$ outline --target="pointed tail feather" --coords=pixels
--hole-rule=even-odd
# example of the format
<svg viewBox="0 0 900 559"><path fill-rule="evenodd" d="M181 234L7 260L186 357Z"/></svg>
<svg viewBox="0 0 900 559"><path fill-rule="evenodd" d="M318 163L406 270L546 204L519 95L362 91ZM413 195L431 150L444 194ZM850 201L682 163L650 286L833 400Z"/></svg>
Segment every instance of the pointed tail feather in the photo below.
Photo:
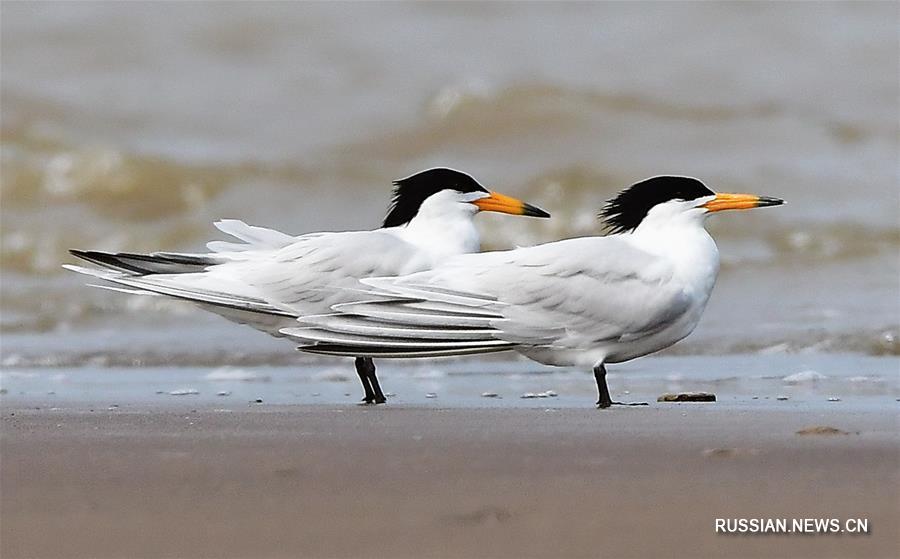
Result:
<svg viewBox="0 0 900 559"><path fill-rule="evenodd" d="M228 291L218 287L214 279L200 274L142 275L111 269L94 269L64 264L64 268L74 272L95 277L114 284L118 289L134 294L157 294L188 301L250 312L296 318L296 316L275 307L261 299Z"/></svg>

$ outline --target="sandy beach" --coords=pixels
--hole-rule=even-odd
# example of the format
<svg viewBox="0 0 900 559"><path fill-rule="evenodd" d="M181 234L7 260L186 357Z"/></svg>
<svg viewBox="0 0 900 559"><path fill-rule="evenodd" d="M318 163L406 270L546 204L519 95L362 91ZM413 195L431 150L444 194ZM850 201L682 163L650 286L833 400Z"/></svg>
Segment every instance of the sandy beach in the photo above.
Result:
<svg viewBox="0 0 900 559"><path fill-rule="evenodd" d="M245 405L222 408L184 404L105 409L76 407L50 409L19 402L4 406L2 426L2 557L605 557L896 557L900 551L895 531L900 523L897 414L854 407L825 412L797 405L774 411L769 403L665 404L601 411L588 408L452 408L409 405L371 408L348 405ZM715 534L714 519L721 518L863 518L869 520L869 534ZM845 433L798 434L802 429L825 426Z"/></svg>

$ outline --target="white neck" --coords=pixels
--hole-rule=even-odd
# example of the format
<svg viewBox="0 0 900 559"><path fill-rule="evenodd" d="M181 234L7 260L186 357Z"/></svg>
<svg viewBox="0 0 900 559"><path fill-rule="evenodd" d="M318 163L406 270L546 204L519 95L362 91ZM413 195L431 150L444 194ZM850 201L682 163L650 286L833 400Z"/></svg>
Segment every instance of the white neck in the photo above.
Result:
<svg viewBox="0 0 900 559"><path fill-rule="evenodd" d="M674 207L664 204L653 208L635 230L629 234L632 242L643 250L667 259L671 262L676 274L691 283L710 293L716 280L719 268L719 254L715 242L705 229L704 224L707 213L703 208L694 208L686 210L682 207Z"/></svg>
<svg viewBox="0 0 900 559"><path fill-rule="evenodd" d="M473 221L474 214L479 210L472 204L444 197L439 194L428 198L421 206L417 214L408 224L387 230L431 255L436 263L446 257L477 252L480 250L480 237Z"/></svg>

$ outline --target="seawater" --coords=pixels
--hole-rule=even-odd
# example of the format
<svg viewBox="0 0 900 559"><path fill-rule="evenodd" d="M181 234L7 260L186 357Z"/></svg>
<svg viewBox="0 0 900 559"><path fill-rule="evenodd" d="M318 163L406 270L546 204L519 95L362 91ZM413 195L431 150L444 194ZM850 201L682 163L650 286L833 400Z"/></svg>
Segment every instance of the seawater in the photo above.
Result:
<svg viewBox="0 0 900 559"><path fill-rule="evenodd" d="M0 210L0 338L4 366L289 363L298 358L289 346L171 301L127 296L86 288L84 278L62 271L69 247L115 250L198 250L217 235L210 222L232 217L294 233L376 227L388 202L391 180L430 166L445 165L469 171L485 184L539 205L554 213L550 221L478 215L486 250L601 232L596 213L606 199L632 182L658 174L697 175L716 190L758 193L787 199L786 207L711 217L709 227L719 245L724 267L705 317L693 336L669 350L668 354L841 353L896 356L900 351L900 191L898 187L898 115L897 11L891 3L837 3L321 4L85 4L17 3L2 6Z"/></svg>

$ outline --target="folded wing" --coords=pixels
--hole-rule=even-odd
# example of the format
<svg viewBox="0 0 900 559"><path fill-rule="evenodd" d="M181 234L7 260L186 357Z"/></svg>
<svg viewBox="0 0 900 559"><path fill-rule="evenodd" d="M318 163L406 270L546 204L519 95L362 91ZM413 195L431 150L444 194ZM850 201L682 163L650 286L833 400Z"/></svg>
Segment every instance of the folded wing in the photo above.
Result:
<svg viewBox="0 0 900 559"><path fill-rule="evenodd" d="M328 312L331 306L358 298L353 289L366 288L357 279L378 275L401 275L430 267L433 263L421 250L391 234L379 231L316 233L293 237L268 229L250 226L238 221L228 220L215 225L243 243L210 242L210 249L216 251L208 254L157 253L145 254L72 250L72 254L97 265L100 269L66 266L70 270L95 277L111 284L104 287L135 294L163 295L196 303L233 321L250 325L279 337L279 329L293 325L293 317Z"/></svg>
<svg viewBox="0 0 900 559"><path fill-rule="evenodd" d="M584 350L605 342L649 336L677 320L689 303L667 264L615 237L566 240L530 248L460 256L433 270L402 277L362 280L369 290L357 294L357 301L333 306L331 314L299 318L300 325L281 332L301 341L303 351L347 355L378 355L380 351L391 356L453 355L541 347Z"/></svg>

